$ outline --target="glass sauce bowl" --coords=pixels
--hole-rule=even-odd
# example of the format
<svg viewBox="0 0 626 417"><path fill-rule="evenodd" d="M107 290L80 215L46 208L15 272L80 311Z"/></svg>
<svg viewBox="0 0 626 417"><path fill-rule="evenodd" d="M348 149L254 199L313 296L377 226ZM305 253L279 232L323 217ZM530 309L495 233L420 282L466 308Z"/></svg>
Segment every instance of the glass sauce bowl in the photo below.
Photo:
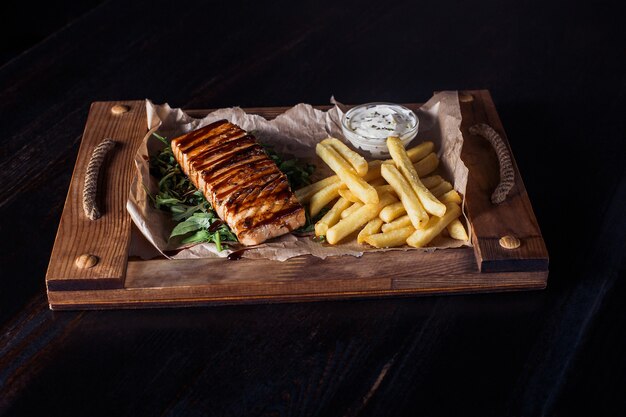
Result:
<svg viewBox="0 0 626 417"><path fill-rule="evenodd" d="M369 153L373 158L388 158L389 154L386 144L387 137L392 136L399 137L405 147L416 135L418 131L419 120L413 111L398 104L383 102L374 102L356 106L345 113L342 119L342 130L345 138L358 148Z"/></svg>

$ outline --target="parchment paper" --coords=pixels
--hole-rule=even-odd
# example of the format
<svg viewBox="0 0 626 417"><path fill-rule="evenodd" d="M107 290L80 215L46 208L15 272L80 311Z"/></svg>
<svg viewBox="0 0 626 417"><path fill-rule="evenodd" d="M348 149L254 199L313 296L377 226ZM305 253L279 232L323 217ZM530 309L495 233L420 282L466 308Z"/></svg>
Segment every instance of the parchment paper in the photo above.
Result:
<svg viewBox="0 0 626 417"><path fill-rule="evenodd" d="M192 118L180 109L172 109L168 104L156 105L146 99L147 118L150 130L138 148L135 158L137 173L131 187L127 208L136 226L149 242L168 258L181 259L208 257L226 257L232 250L217 251L214 243L199 244L181 249L169 243L169 235L174 226L169 213L155 209L151 203L147 191L154 195L158 189L156 179L149 174L149 158L161 149L163 144L151 135L155 132L170 139L221 119L226 119L255 135L259 141L272 146L279 154L289 154L317 165L314 181L333 174L315 154L315 145L324 138L331 136L344 140L341 130L342 106L331 99L336 105L326 112L318 110L307 104L299 104L270 121L258 115L247 114L239 107L220 109L201 119ZM465 194L468 172L467 168L460 158L463 140L460 130L461 114L456 90L436 94L416 112L419 119L419 133L409 146L414 146L425 140L433 141L441 162L437 172L450 182L461 195ZM297 256L308 254L322 258L343 255L361 256L364 252L398 250L431 250L471 245L468 243L444 237L437 238L428 248L419 249L407 247L388 249L377 249L356 243L356 239L334 246L319 243L308 237L300 237L288 234L244 251L243 256L247 258L263 258L281 261ZM141 253L130 253L131 256L146 256Z"/></svg>

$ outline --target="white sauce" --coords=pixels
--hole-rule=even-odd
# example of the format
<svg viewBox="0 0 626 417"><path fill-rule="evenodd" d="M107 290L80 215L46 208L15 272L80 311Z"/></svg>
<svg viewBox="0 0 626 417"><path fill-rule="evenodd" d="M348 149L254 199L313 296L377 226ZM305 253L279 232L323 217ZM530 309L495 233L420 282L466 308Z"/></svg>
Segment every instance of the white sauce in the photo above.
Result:
<svg viewBox="0 0 626 417"><path fill-rule="evenodd" d="M374 104L359 109L355 109L346 119L346 123L349 129L356 134L365 138L380 139L384 139L390 136L402 136L407 132L415 128L417 123L414 113L392 105L386 104Z"/></svg>

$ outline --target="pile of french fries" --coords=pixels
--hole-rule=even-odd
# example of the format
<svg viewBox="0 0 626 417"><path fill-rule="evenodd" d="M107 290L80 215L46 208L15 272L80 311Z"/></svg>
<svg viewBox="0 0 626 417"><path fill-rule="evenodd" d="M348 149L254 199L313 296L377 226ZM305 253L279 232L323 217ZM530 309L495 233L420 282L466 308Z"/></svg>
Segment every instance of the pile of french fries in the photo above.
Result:
<svg viewBox="0 0 626 417"><path fill-rule="evenodd" d="M336 138L327 138L316 145L316 154L337 174L295 191L301 204L307 206L312 219L335 200L328 212L315 224L315 235L324 237L329 244L336 244L358 231L357 241L362 244L366 243L377 248L397 247L407 244L414 247L424 247L446 229L451 238L465 241L469 238L460 220L462 199L449 182L437 175L427 176L435 171L439 163L432 142L425 142L406 151L398 137L388 137L387 144L392 159L368 161Z"/></svg>

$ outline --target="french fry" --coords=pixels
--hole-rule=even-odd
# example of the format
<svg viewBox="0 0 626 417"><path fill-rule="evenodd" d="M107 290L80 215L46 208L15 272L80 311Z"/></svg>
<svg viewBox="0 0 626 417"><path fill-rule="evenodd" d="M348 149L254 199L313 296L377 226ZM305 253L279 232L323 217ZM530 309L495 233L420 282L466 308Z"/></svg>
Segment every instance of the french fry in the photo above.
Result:
<svg viewBox="0 0 626 417"><path fill-rule="evenodd" d="M451 189L442 195L441 196L438 189L436 193L433 193L443 204L453 202L457 204L461 204L462 200L461 196L455 190ZM440 176L436 175L437 176L427 177L423 179L423 183L429 188L432 194L434 188L441 184L444 180ZM400 209L397 209L399 214L397 215L398 217L407 212L405 211L400 211ZM380 194L384 189L379 186L375 187ZM451 185L447 186L443 186L440 190L451 187ZM383 213L387 207L380 212ZM386 222L391 221L383 219Z"/></svg>
<svg viewBox="0 0 626 417"><path fill-rule="evenodd" d="M394 165L390 164L383 164L381 167L381 174L395 190L410 218L413 225L416 229L420 229L426 225L429 217L411 187L406 180Z"/></svg>
<svg viewBox="0 0 626 417"><path fill-rule="evenodd" d="M321 141L322 144L327 145L331 147L345 159L354 169L357 174L362 178L368 171L368 164L364 157L363 157L356 152L350 149L349 147L339 140L335 138L330 137Z"/></svg>
<svg viewBox="0 0 626 417"><path fill-rule="evenodd" d="M340 179L337 175L333 175L301 188L295 192L296 196L302 205L309 202L312 195L329 185L342 181ZM370 183L372 185L383 185L387 183L380 176L380 166L383 162L379 160L368 162L368 173L363 179L368 182L374 180L378 180L379 184Z"/></svg>
<svg viewBox="0 0 626 417"><path fill-rule="evenodd" d="M430 141L426 141L416 146L406 150L408 156L412 163L415 163L422 159L434 151L434 143ZM394 160L391 159L384 161L390 163Z"/></svg>
<svg viewBox="0 0 626 417"><path fill-rule="evenodd" d="M375 204L365 204L349 216L341 220L336 224L328 229L326 233L326 241L331 244L336 244L344 238L362 227L371 220L378 216L379 212L383 207L396 201L398 199L390 194L383 194L380 198L379 202Z"/></svg>
<svg viewBox="0 0 626 417"><path fill-rule="evenodd" d="M420 179L424 185L425 186L430 190L438 185L442 182L443 182L443 178L441 176L437 175L432 175L434 176L423 177L425 178L420 178Z"/></svg>
<svg viewBox="0 0 626 417"><path fill-rule="evenodd" d="M337 223L340 219L340 214L352 204L351 202L343 198L339 198L333 206L315 225L315 232L316 236L320 236L325 235L329 227L331 227Z"/></svg>
<svg viewBox="0 0 626 417"><path fill-rule="evenodd" d="M381 228L383 233L385 233L392 230L403 228L408 226L412 226L411 220L410 220L409 216L405 214L405 215L400 217L393 221L392 222L383 224Z"/></svg>
<svg viewBox="0 0 626 417"><path fill-rule="evenodd" d="M365 203L373 204L378 203L379 199L378 194L374 188L366 182L361 177L357 176L348 163L331 147L318 143L316 147L316 152L329 166L337 175L340 179L359 199Z"/></svg>
<svg viewBox="0 0 626 417"><path fill-rule="evenodd" d="M340 189L339 194L350 201L355 202L362 202L357 196L348 189ZM382 185L374 187L379 195L379 196L386 193L390 193L395 195L395 191L391 185L387 184L386 185Z"/></svg>
<svg viewBox="0 0 626 417"><path fill-rule="evenodd" d="M439 159L435 153L430 153L420 161L414 164L414 167L418 175L418 176L422 177L427 175L431 173L436 170L439 164Z"/></svg>
<svg viewBox="0 0 626 417"><path fill-rule="evenodd" d="M439 197L453 189L452 185L448 182L447 181L443 181L438 185L431 190L432 194L436 196L437 197Z"/></svg>
<svg viewBox="0 0 626 417"><path fill-rule="evenodd" d="M431 216L425 228L417 230L407 238L406 243L414 247L422 247L429 243L433 239L449 224L460 216L461 210L457 204L449 203L446 206L446 212L443 217Z"/></svg>
<svg viewBox="0 0 626 417"><path fill-rule="evenodd" d="M455 203L460 205L462 201L461 197L456 190L451 190L438 197L440 201L444 203L444 204L449 203Z"/></svg>
<svg viewBox="0 0 626 417"><path fill-rule="evenodd" d="M365 240L365 242L377 248L382 248L402 246L406 243L407 238L415 232L415 228L412 226L407 226L407 227L396 229L389 231L368 236Z"/></svg>
<svg viewBox="0 0 626 417"><path fill-rule="evenodd" d="M446 206L435 197L421 181L399 138L391 136L387 140L387 146L394 161L398 169L404 176L427 212L436 216L441 217L445 214Z"/></svg>
<svg viewBox="0 0 626 417"><path fill-rule="evenodd" d="M323 188L317 192L311 197L309 205L309 213L311 217L313 217L318 214L321 210L323 208L333 200L339 197L339 190L346 186L342 183L338 182L327 186Z"/></svg>
<svg viewBox="0 0 626 417"><path fill-rule="evenodd" d="M295 191L296 197L299 201L303 205L308 203L313 195L329 185L340 182L339 178L336 176L331 176L301 188Z"/></svg>
<svg viewBox="0 0 626 417"><path fill-rule="evenodd" d="M470 240L469 239L468 235L463 225L458 218L454 220L449 224L448 224L446 228L450 236L454 239L464 241Z"/></svg>
<svg viewBox="0 0 626 417"><path fill-rule="evenodd" d="M339 191L339 195L349 201L353 203L361 203L361 200L356 196L348 189L340 189Z"/></svg>
<svg viewBox="0 0 626 417"><path fill-rule="evenodd" d="M375 218L370 220L360 232L357 236L357 242L360 244L365 243L365 239L370 235L378 233L383 223L380 218Z"/></svg>
<svg viewBox="0 0 626 417"><path fill-rule="evenodd" d="M346 209L342 212L340 216L342 220L343 219L347 217L362 207L363 207L363 203L359 202L356 202L351 204L351 206Z"/></svg>
<svg viewBox="0 0 626 417"><path fill-rule="evenodd" d="M431 153L413 165L420 177L425 176L433 172L438 167L439 161L435 153ZM380 169L381 165L387 161L377 160L368 162L368 172L362 179L373 186L380 185L384 185L387 183L381 178ZM337 175L334 175L310 185L302 188L296 192L298 197L301 195L305 197L310 187L316 187L316 191L318 191L322 188L335 182L339 182L341 181ZM394 160L387 160L390 164ZM304 199L304 203L306 203L307 199ZM316 185L321 182L323 184Z"/></svg>
<svg viewBox="0 0 626 417"><path fill-rule="evenodd" d="M432 142L425 142L406 151L392 139L390 143L396 158L388 161L377 160L367 163L355 152L330 138L317 145L316 152L336 174L297 190L296 197L304 204L308 203L311 216L315 216L324 207L339 197L328 213L315 224L315 232L318 237L324 235L329 243L336 244L350 234L361 229L357 237L359 243L368 243L375 247L392 247L410 243L414 246L424 246L445 229L454 239L467 240L467 233L462 223L453 214L461 209L457 206L462 203L462 199L449 182L445 181L438 175L427 176L437 168L439 163ZM423 188L427 190L441 202L447 210L452 207L453 213L430 217L413 185L400 167L409 173L413 169ZM375 192L378 203L365 203L362 198L374 199ZM358 176L365 171L365 163L368 169L362 177Z"/></svg>
<svg viewBox="0 0 626 417"><path fill-rule="evenodd" d="M379 215L380 219L387 223L391 222L395 219L407 213L402 202L401 202L394 203L387 206L382 209Z"/></svg>
<svg viewBox="0 0 626 417"><path fill-rule="evenodd" d="M388 223L401 216L407 212L401 202L397 202L389 205L380 211L380 217L384 222ZM461 204L461 196L456 191L452 190L439 197L439 201L443 203L454 203ZM437 182L441 183L444 180L438 175L431 177L426 177L423 182L425 186L425 183L438 185ZM387 190L387 188L375 187L379 195L383 191ZM429 189L432 187L427 185ZM338 193L342 193L340 189ZM384 187L390 187L389 185Z"/></svg>
<svg viewBox="0 0 626 417"><path fill-rule="evenodd" d="M342 181L336 174L301 188L295 192L296 196L301 204L307 204L313 195L327 186ZM434 171L437 167L439 162L436 154L432 152L413 165L420 177L425 176ZM368 162L368 171L362 180L369 182L371 186L385 185L386 183L380 174L380 167L384 161L378 160Z"/></svg>
<svg viewBox="0 0 626 417"><path fill-rule="evenodd" d="M413 163L417 162L425 157L434 151L434 143L430 141L426 141L414 147L407 149L407 154L409 158Z"/></svg>

